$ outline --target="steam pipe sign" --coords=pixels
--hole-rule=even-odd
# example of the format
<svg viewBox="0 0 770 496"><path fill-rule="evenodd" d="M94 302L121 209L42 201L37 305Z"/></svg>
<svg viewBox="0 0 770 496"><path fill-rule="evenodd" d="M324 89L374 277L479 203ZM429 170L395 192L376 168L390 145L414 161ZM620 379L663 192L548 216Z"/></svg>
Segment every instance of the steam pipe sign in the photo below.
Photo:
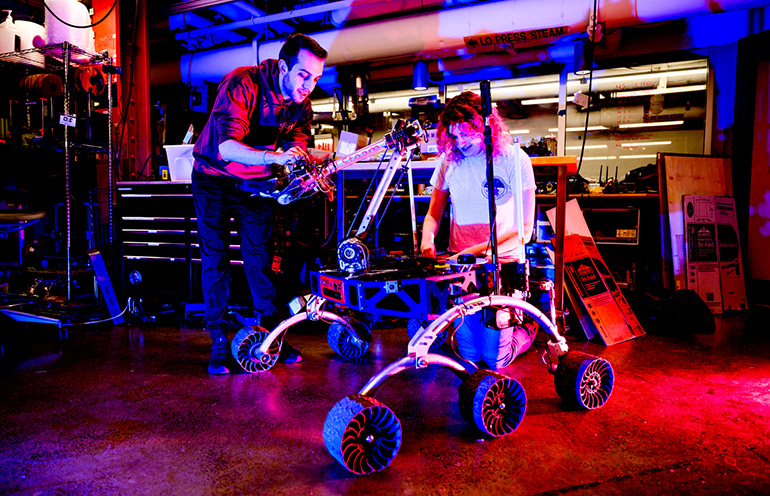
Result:
<svg viewBox="0 0 770 496"><path fill-rule="evenodd" d="M569 34L569 26L563 26L559 27L555 27L503 33L490 33L464 37L464 42L467 48L484 48L498 45L533 44L543 40L557 38Z"/></svg>

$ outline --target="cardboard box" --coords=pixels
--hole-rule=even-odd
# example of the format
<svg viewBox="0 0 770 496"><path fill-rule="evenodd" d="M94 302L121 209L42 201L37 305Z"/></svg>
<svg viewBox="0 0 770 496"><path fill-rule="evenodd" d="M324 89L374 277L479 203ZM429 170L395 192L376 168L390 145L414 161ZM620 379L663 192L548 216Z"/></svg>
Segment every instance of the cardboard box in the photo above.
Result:
<svg viewBox="0 0 770 496"><path fill-rule="evenodd" d="M573 199L566 203L564 254L564 285L567 295L588 339L598 334L606 345L616 344L646 334L602 258L597 248L577 200ZM555 226L555 207L545 212L552 226Z"/></svg>
<svg viewBox="0 0 770 496"><path fill-rule="evenodd" d="M733 310L747 310L747 305L740 242L738 233L735 203L734 199L730 197L715 197L715 207L719 262L720 270L720 283L722 291L722 305L724 311Z"/></svg>
<svg viewBox="0 0 770 496"><path fill-rule="evenodd" d="M720 279L717 246L714 206L714 196L707 196L685 195L683 199L684 203L684 220L687 288L694 290L714 313L721 313L722 309Z"/></svg>
<svg viewBox="0 0 770 496"><path fill-rule="evenodd" d="M737 219L734 198L699 195L684 195L683 200L683 207L687 238L687 282L688 288L695 290L707 304L714 314L730 310L745 310L747 306L739 237L737 227Z"/></svg>
<svg viewBox="0 0 770 496"><path fill-rule="evenodd" d="M564 246L565 280L568 289L567 294L589 340L598 334L606 345L612 345L646 334L600 255L592 237L575 234L565 237Z"/></svg>

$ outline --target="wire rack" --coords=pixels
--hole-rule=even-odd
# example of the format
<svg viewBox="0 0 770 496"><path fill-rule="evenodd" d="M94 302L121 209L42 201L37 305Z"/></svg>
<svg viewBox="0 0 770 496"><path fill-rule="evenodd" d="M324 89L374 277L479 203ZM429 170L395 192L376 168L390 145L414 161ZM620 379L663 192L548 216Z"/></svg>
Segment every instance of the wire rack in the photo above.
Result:
<svg viewBox="0 0 770 496"><path fill-rule="evenodd" d="M98 54L89 52L69 43L65 42L60 44L50 45L38 48L33 48L12 52L0 53L0 62L21 63L28 65L44 68L50 70L63 70L67 64L65 61L69 58L69 66L84 66L104 63L111 61L106 51Z"/></svg>
<svg viewBox="0 0 770 496"><path fill-rule="evenodd" d="M64 105L63 116L68 118L70 110L70 83L72 69L82 66L101 64L112 65L111 59L106 51L98 54L91 53L67 42L59 44L4 53L0 54L0 62L6 68L12 65L22 64L30 66L34 66L50 71L63 71L64 93ZM77 146L69 140L68 125L64 125L64 152L66 219L67 299L71 300L72 286L72 224L71 219L72 211L70 191L70 169L71 153ZM112 207L113 200L112 195L114 181L113 170L112 129L110 129L108 142L109 206L109 241L113 243L114 229L114 215ZM108 102L108 122L112 127L112 84L107 84Z"/></svg>

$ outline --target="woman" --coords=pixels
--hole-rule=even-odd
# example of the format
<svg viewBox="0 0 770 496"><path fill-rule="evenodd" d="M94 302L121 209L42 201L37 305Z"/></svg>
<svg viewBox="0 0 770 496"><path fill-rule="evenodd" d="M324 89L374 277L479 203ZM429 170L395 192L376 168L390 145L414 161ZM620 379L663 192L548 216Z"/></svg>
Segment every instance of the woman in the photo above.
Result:
<svg viewBox="0 0 770 496"><path fill-rule="evenodd" d="M464 92L449 101L439 117L437 141L444 158L432 177L433 191L429 208L423 224L420 253L425 257L436 258L435 238L445 206L451 196L451 216L449 250L455 254L452 258L465 254L483 257L490 257L490 238L488 196L491 189L495 197L497 213L498 257L501 262L521 262L525 261L524 244L530 240L534 222L535 200L535 184L531 161L525 153L515 148L509 133L495 108L490 116L493 146L494 185L488 187L481 98L472 92ZM465 317L456 332L460 354L467 360L479 362L483 359L489 367L495 369L504 367L531 345L536 328L510 327L499 330L486 326L482 321L482 312ZM523 231L519 234L516 219L516 195L521 195Z"/></svg>

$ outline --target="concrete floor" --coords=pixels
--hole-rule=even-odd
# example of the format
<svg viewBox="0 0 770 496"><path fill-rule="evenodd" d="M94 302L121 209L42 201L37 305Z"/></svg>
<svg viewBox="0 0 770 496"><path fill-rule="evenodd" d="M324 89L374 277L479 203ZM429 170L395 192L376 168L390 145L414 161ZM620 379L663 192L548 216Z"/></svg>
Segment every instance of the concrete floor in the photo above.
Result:
<svg viewBox="0 0 770 496"><path fill-rule="evenodd" d="M457 404L459 378L443 367L407 371L389 380L377 398L390 407L401 420L404 435L400 451L387 470L360 478L349 473L327 453L322 436L323 421L331 407L342 397L355 393L379 369L405 354L407 339L405 329L375 331L371 352L354 363L335 356L326 342L325 329L317 325L291 329L287 338L304 353L305 362L295 365L278 364L267 373L211 376L206 373L210 339L202 329L157 325L71 328L65 340L52 327L1 325L3 351L0 385L0 494L117 494L497 494L625 494L770 494L770 339L766 311L719 320L716 334L671 337L651 335L610 347L584 341L578 328L568 334L572 348L605 357L613 365L617 379L613 394L604 407L590 412L565 409L555 392L552 379L540 359L545 339L541 331L534 348L504 370L524 385L528 400L527 413L520 427L507 438L483 439L462 420Z"/></svg>

